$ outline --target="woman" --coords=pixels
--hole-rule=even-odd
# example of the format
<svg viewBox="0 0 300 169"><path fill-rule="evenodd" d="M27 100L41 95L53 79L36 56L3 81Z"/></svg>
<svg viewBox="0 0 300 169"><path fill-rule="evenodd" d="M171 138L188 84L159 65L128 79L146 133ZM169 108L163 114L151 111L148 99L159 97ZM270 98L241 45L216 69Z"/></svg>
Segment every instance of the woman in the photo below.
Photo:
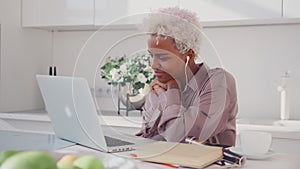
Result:
<svg viewBox="0 0 300 169"><path fill-rule="evenodd" d="M204 63L196 64L195 60L200 51L201 33L201 27L197 16L193 13L176 7L162 9L157 13L151 14L145 23L149 29L148 50L152 58L152 68L154 69L156 78L151 84L151 91L147 97L143 112L143 126L141 131L136 135L157 140L161 140L183 142L187 136L191 136L207 142L211 144L219 144L231 146L235 145L236 131L236 124L235 120L237 112L237 100L236 87L234 79L228 72L221 68L211 69Z"/></svg>

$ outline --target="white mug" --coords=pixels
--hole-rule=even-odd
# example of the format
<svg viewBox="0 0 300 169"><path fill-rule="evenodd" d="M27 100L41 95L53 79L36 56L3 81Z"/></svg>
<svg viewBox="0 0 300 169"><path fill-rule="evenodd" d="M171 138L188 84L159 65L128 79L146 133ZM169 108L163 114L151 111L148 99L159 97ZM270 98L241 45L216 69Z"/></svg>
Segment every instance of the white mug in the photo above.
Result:
<svg viewBox="0 0 300 169"><path fill-rule="evenodd" d="M260 155L268 153L269 150L271 146L272 141L272 137L271 133L258 131L242 131L239 133L240 141L241 148L243 152L243 153L251 155Z"/></svg>

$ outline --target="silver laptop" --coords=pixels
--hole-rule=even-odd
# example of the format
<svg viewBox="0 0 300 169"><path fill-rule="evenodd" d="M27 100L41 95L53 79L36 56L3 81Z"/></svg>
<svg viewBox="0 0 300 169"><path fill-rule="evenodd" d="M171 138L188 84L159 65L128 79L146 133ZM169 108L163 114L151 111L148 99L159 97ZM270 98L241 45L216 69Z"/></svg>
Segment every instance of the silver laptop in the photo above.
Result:
<svg viewBox="0 0 300 169"><path fill-rule="evenodd" d="M51 76L45 75L37 75L36 77L43 97L47 112L48 112L56 136L62 139L77 143L95 149L106 152L115 152L133 150L134 144L120 139L104 136L102 128L99 122L95 104L93 99L86 79L78 77Z"/></svg>

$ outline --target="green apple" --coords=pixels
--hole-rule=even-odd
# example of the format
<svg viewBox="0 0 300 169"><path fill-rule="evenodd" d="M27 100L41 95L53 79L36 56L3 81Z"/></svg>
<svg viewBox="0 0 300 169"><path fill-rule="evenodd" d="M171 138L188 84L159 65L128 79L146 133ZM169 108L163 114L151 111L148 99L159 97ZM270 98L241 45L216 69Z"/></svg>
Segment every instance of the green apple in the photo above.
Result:
<svg viewBox="0 0 300 169"><path fill-rule="evenodd" d="M0 167L4 161L10 157L18 153L18 151L12 150L4 150L6 151L2 151L0 154Z"/></svg>
<svg viewBox="0 0 300 169"><path fill-rule="evenodd" d="M19 152L19 153L14 155L6 160L5 160L0 169L57 169L56 163L55 159L48 154L44 152L40 151L28 151L26 152Z"/></svg>
<svg viewBox="0 0 300 169"><path fill-rule="evenodd" d="M82 169L104 169L103 163L96 157L91 155L86 155L84 156L83 156L79 158L74 161L73 165L78 167Z"/></svg>

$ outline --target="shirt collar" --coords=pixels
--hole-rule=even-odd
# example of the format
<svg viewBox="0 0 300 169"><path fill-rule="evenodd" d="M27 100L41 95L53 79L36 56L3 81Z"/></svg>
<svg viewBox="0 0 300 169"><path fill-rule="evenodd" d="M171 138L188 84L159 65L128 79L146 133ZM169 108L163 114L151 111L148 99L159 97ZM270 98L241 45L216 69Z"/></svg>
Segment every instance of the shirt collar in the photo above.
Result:
<svg viewBox="0 0 300 169"><path fill-rule="evenodd" d="M207 76L209 68L205 63L202 63L198 64L199 69L196 73L189 81L187 85L188 88L193 90L194 92L198 90L202 85L204 82L204 80Z"/></svg>

